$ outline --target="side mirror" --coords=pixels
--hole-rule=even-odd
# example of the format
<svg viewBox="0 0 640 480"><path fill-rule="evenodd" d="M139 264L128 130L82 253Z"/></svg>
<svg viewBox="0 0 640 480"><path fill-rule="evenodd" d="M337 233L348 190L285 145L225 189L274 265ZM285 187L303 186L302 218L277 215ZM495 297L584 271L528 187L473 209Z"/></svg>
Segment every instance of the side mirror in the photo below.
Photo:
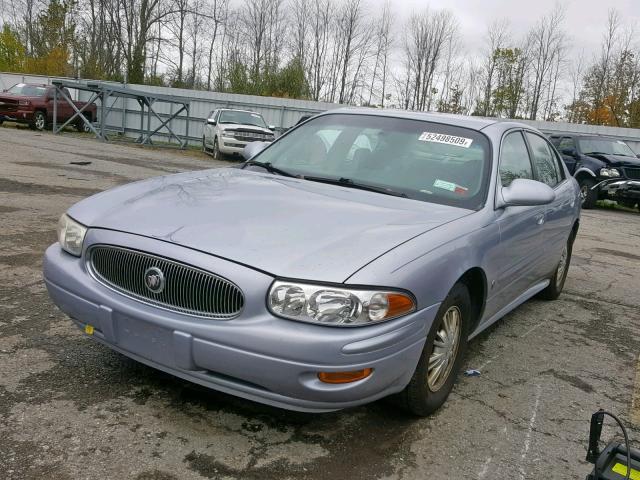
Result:
<svg viewBox="0 0 640 480"><path fill-rule="evenodd" d="M503 206L533 206L549 204L555 200L555 193L553 189L544 183L528 179L514 179L508 187L502 187L501 191L503 203Z"/></svg>
<svg viewBox="0 0 640 480"><path fill-rule="evenodd" d="M257 155L269 145L270 145L270 142L255 141L247 144L242 151L242 155L245 160L250 160Z"/></svg>
<svg viewBox="0 0 640 480"><path fill-rule="evenodd" d="M217 123L214 119L210 118L211 119L207 119L207 124L215 126Z"/></svg>
<svg viewBox="0 0 640 480"><path fill-rule="evenodd" d="M564 155L574 157L576 156L576 152L575 148L565 148L560 152Z"/></svg>
<svg viewBox="0 0 640 480"><path fill-rule="evenodd" d="M270 125L269 124L268 129L273 131L274 129L275 131L276 127L275 125Z"/></svg>

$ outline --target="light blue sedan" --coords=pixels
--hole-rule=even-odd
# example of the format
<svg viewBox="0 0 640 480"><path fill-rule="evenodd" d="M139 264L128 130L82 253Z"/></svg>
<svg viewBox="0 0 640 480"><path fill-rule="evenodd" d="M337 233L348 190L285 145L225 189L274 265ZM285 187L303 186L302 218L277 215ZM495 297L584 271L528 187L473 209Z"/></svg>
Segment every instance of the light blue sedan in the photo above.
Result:
<svg viewBox="0 0 640 480"><path fill-rule="evenodd" d="M95 195L71 207L59 220L59 241L45 252L44 275L50 297L83 331L97 341L140 362L207 387L279 407L316 412L336 410L395 395L401 405L417 415L429 415L444 403L456 380L469 340L535 294L553 300L562 292L579 223L579 188L553 147L538 131L521 124L456 116L390 111L343 109L312 117L271 144L249 144L244 155L250 159L237 167L185 173L140 181Z"/></svg>

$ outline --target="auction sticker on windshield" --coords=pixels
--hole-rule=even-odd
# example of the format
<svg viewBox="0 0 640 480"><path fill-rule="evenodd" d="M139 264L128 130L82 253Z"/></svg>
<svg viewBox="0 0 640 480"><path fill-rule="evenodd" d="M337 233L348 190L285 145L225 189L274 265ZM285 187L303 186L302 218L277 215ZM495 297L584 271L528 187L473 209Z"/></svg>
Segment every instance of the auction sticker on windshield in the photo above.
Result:
<svg viewBox="0 0 640 480"><path fill-rule="evenodd" d="M419 140L421 141L446 144L465 148L469 148L474 140L469 138L436 133L430 132L424 132L420 135Z"/></svg>

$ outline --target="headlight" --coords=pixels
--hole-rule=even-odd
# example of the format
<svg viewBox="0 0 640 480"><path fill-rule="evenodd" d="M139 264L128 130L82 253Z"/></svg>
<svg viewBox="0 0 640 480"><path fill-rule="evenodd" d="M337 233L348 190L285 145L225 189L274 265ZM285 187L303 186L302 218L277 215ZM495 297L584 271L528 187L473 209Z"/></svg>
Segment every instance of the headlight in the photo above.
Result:
<svg viewBox="0 0 640 480"><path fill-rule="evenodd" d="M234 133L232 132L228 132L223 130L221 133L222 137L229 138L234 138Z"/></svg>
<svg viewBox="0 0 640 480"><path fill-rule="evenodd" d="M31 105L31 102L28 100L19 100L19 102L18 102L20 106L27 106Z"/></svg>
<svg viewBox="0 0 640 480"><path fill-rule="evenodd" d="M619 177L620 173L617 169L613 168L610 169L606 168L602 168L600 171L600 176L605 177Z"/></svg>
<svg viewBox="0 0 640 480"><path fill-rule="evenodd" d="M80 224L65 214L62 214L58 223L58 239L62 249L71 254L77 256L81 255L84 238L87 230L86 227Z"/></svg>
<svg viewBox="0 0 640 480"><path fill-rule="evenodd" d="M399 317L415 311L416 306L412 297L405 293L387 290L363 289L351 289L320 285L306 284L294 282L276 281L271 287L268 297L268 306L272 313L279 316L294 320L337 326L358 326L376 323Z"/></svg>

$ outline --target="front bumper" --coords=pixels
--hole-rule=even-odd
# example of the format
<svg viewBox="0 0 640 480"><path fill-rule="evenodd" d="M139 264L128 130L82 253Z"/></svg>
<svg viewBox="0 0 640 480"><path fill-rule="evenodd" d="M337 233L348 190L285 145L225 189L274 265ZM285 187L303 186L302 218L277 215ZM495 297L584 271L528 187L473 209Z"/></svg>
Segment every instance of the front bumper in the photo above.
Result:
<svg viewBox="0 0 640 480"><path fill-rule="evenodd" d="M19 123L31 123L33 119L34 115L34 110L18 110L16 111L4 113L0 112L0 117L3 121L7 121Z"/></svg>
<svg viewBox="0 0 640 480"><path fill-rule="evenodd" d="M150 252L204 268L235 282L245 293L245 305L241 315L231 320L214 320L187 316L147 305L115 292L99 283L88 274L84 260L68 255L56 243L47 250L44 261L45 282L51 298L81 329L90 324L94 329L92 337L101 343L140 362L187 380L227 393L279 407L302 411L329 411L366 403L402 390L413 374L438 307L434 305L402 318L381 324L355 328L337 328L290 321L274 317L265 307L265 293L274 279L270 276L223 259L160 241L117 232L92 229L88 231L85 248L94 243L115 244ZM347 371L373 367L373 373L367 378L354 383L334 385L320 382L316 374L321 371Z"/></svg>
<svg viewBox="0 0 640 480"><path fill-rule="evenodd" d="M619 198L628 199L640 200L640 181L636 180L618 179L610 179L602 182L597 185L606 195L613 199Z"/></svg>
<svg viewBox="0 0 640 480"><path fill-rule="evenodd" d="M245 146L252 142L245 142L247 141L238 140L232 137L227 137L221 136L218 144L220 152L224 154L233 155L241 155L243 151Z"/></svg>

